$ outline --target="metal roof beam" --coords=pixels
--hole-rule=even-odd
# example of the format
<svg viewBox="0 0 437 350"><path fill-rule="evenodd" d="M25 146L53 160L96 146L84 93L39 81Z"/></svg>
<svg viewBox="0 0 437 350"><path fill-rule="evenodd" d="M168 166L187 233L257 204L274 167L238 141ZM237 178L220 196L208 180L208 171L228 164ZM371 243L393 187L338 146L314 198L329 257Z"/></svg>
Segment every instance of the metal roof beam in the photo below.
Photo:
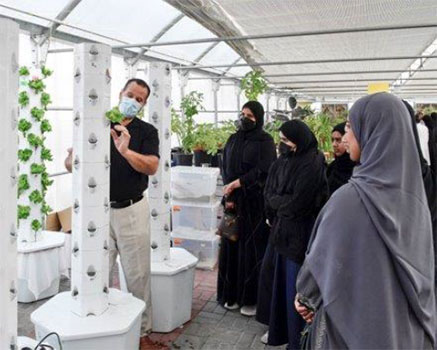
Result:
<svg viewBox="0 0 437 350"><path fill-rule="evenodd" d="M338 34L343 34L367 32L374 32L396 30L427 29L425 28L436 28L437 24L418 24L414 25L392 26L369 27L337 29L328 30L312 31L292 32L280 33L262 34L254 35L234 36L224 37L204 38L188 40L171 41L158 43L149 42L145 43L122 45L114 46L118 48L132 48L148 46L150 47L155 46L161 46L184 45L205 43L249 40L253 40L277 38L282 38L325 35Z"/></svg>
<svg viewBox="0 0 437 350"><path fill-rule="evenodd" d="M352 79L330 80L325 80L303 81L295 81L275 82L271 82L269 83L277 85L280 84L303 84L324 83L334 83L355 82L363 82L384 81L395 81L395 78L390 78L386 78L364 79ZM437 80L437 77L426 77L424 78L411 78L405 79L405 81L426 80Z"/></svg>

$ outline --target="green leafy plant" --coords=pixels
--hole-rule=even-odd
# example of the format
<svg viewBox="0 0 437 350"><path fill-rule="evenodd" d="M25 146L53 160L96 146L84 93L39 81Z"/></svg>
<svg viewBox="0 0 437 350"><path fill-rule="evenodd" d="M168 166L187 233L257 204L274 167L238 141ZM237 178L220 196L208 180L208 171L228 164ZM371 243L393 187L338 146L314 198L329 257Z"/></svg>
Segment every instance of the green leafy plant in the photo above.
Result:
<svg viewBox="0 0 437 350"><path fill-rule="evenodd" d="M44 173L46 169L45 165L42 164L38 164L34 163L32 164L31 165L31 174L36 175Z"/></svg>
<svg viewBox="0 0 437 350"><path fill-rule="evenodd" d="M18 130L22 132L25 137L27 132L28 131L32 128L32 124L28 121L24 119L20 119L18 123Z"/></svg>
<svg viewBox="0 0 437 350"><path fill-rule="evenodd" d="M32 230L36 232L40 230L42 227L41 221L36 219L34 219L33 221L32 219L31 226Z"/></svg>
<svg viewBox="0 0 437 350"><path fill-rule="evenodd" d="M50 123L47 119L45 119L41 121L41 123L40 127L41 133L44 133L52 131L52 127Z"/></svg>
<svg viewBox="0 0 437 350"><path fill-rule="evenodd" d="M18 159L22 162L27 162L30 158L32 156L33 152L32 150L25 148L27 149L22 149L18 150Z"/></svg>
<svg viewBox="0 0 437 350"><path fill-rule="evenodd" d="M52 155L51 150L44 147L43 148L41 151L41 160L46 161L51 161L53 160L53 156Z"/></svg>
<svg viewBox="0 0 437 350"><path fill-rule="evenodd" d="M19 93L19 104L21 107L25 107L26 106L29 104L29 97L27 93L28 92L23 91Z"/></svg>
<svg viewBox="0 0 437 350"><path fill-rule="evenodd" d="M24 220L28 218L30 214L31 209L30 206L28 206L18 205L17 214L19 220L24 219Z"/></svg>
<svg viewBox="0 0 437 350"><path fill-rule="evenodd" d="M41 207L41 213L45 215L48 215L52 210L52 209L44 200L44 202Z"/></svg>
<svg viewBox="0 0 437 350"><path fill-rule="evenodd" d="M35 134L32 133L27 136L27 141L28 139L29 144L35 148L37 148L44 145L44 139L41 137L35 135Z"/></svg>
<svg viewBox="0 0 437 350"><path fill-rule="evenodd" d="M22 76L28 76L30 74L29 70L26 66L22 66L19 70L19 75Z"/></svg>
<svg viewBox="0 0 437 350"><path fill-rule="evenodd" d="M263 94L267 90L268 86L266 80L262 77L262 73L259 71L251 71L245 75L241 82L240 87L244 91L245 95L248 100L257 100L259 95Z"/></svg>
<svg viewBox="0 0 437 350"><path fill-rule="evenodd" d="M53 71L49 69L44 66L43 67L42 65L41 72L44 77L45 78L46 78L52 75Z"/></svg>
<svg viewBox="0 0 437 350"><path fill-rule="evenodd" d="M29 196L29 200L34 203L37 204L42 203L44 200L44 198L41 192L37 190L33 190Z"/></svg>
<svg viewBox="0 0 437 350"><path fill-rule="evenodd" d="M105 113L106 118L110 120L113 123L120 123L124 118L123 114L120 111L118 107L113 107L112 109Z"/></svg>
<svg viewBox="0 0 437 350"><path fill-rule="evenodd" d="M47 93L43 92L41 95L41 97L40 101L42 106L46 109L48 105L52 103L50 95Z"/></svg>
<svg viewBox="0 0 437 350"><path fill-rule="evenodd" d="M35 93L39 93L43 91L45 88L46 87L42 79L36 78L34 78L28 82L28 86L32 89L33 89Z"/></svg>
<svg viewBox="0 0 437 350"><path fill-rule="evenodd" d="M41 122L42 121L45 114L45 111L43 109L35 107L34 106L31 110L31 114L34 119L39 122Z"/></svg>
<svg viewBox="0 0 437 350"><path fill-rule="evenodd" d="M44 194L47 191L48 187L52 185L53 184L53 180L51 180L46 172L43 172L41 176L41 181L42 187Z"/></svg>
<svg viewBox="0 0 437 350"><path fill-rule="evenodd" d="M18 192L18 196L21 196L24 192L30 188L28 180L28 176L25 174L23 174L19 176L17 188Z"/></svg>
<svg viewBox="0 0 437 350"><path fill-rule="evenodd" d="M269 133L273 138L276 145L279 145L280 139L279 133L279 129L281 126L283 122L278 120L274 120L276 121L271 121L267 123L266 124L264 127L265 131Z"/></svg>
<svg viewBox="0 0 437 350"><path fill-rule="evenodd" d="M176 134L180 145L185 154L191 153L195 145L195 134L196 124L194 118L199 112L204 109L202 104L204 95L196 91L192 91L182 99L180 106L183 113L183 116L178 113L173 109L171 111L171 127L172 133Z"/></svg>
<svg viewBox="0 0 437 350"><path fill-rule="evenodd" d="M197 124L193 136L193 145L194 143L193 151L204 151L209 154L213 155L217 154L219 148L218 143L216 137L217 133L217 129L213 124L207 123Z"/></svg>

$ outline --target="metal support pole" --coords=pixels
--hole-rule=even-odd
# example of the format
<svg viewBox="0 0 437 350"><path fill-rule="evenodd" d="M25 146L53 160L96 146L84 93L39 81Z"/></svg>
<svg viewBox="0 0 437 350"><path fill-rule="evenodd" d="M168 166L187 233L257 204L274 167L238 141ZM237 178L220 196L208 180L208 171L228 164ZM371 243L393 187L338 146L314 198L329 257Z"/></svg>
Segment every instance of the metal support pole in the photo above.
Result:
<svg viewBox="0 0 437 350"><path fill-rule="evenodd" d="M170 180L171 174L170 170L171 144L171 70L170 64L156 62L150 64L149 71L149 78L150 82L153 87L153 92L150 97L148 103L149 113L149 122L158 130L160 153L160 159L158 171L151 179L148 194L151 211L151 234L152 262L161 262L170 258L170 214L171 210L170 195Z"/></svg>
<svg viewBox="0 0 437 350"><path fill-rule="evenodd" d="M0 209L0 234L3 238L0 247L0 279L1 283L0 294L0 349L16 349L17 345L17 235L16 227L17 209L17 158L18 146L17 142L18 94L18 57L19 25L10 20L0 19L0 61L2 65L0 71L0 118L3 128L0 144L0 156L2 160L2 169L0 173L0 194L1 198Z"/></svg>
<svg viewBox="0 0 437 350"><path fill-rule="evenodd" d="M237 105L237 109L240 113L241 109L241 86L239 82L236 82L235 85L236 101Z"/></svg>
<svg viewBox="0 0 437 350"><path fill-rule="evenodd" d="M266 112L267 122L271 121L270 120L270 100L271 94L272 93L268 92L266 94Z"/></svg>
<svg viewBox="0 0 437 350"><path fill-rule="evenodd" d="M214 123L216 127L218 124L218 92L220 88L220 80L213 80L212 83L212 88L214 96Z"/></svg>
<svg viewBox="0 0 437 350"><path fill-rule="evenodd" d="M111 47L101 44L84 43L76 46L75 60L73 147L74 151L73 170L73 188L74 200L72 221L73 225L72 244L72 277L71 281L72 311L80 317L95 316L101 315L109 306L109 213L110 209L109 198L110 163L110 124L104 114L110 107L110 87Z"/></svg>

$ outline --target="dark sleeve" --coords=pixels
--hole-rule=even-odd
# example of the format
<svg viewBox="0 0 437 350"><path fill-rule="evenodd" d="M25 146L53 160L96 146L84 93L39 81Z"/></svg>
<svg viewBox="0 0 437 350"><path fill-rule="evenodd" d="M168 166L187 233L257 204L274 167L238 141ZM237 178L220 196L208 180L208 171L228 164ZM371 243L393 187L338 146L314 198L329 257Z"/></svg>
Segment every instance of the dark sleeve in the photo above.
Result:
<svg viewBox="0 0 437 350"><path fill-rule="evenodd" d="M279 165L279 161L277 159L272 165L269 171L267 179L264 190L265 211L267 219L272 223L276 215L277 206L275 204L275 197L274 180L276 176L276 172Z"/></svg>
<svg viewBox="0 0 437 350"><path fill-rule="evenodd" d="M261 143L260 157L257 165L244 175L240 177L240 182L243 190L249 189L253 186L257 185L264 186L270 168L272 164L276 159L276 148L273 139L269 138Z"/></svg>
<svg viewBox="0 0 437 350"><path fill-rule="evenodd" d="M299 174L294 185L293 193L284 197L278 209L278 216L292 218L299 216L300 213L307 211L307 209L315 206L316 197L320 188L319 184L321 180L320 177L320 173L314 169L314 166L311 162L299 169Z"/></svg>
<svg viewBox="0 0 437 350"><path fill-rule="evenodd" d="M311 309L316 311L320 306L322 302L322 297L318 286L313 276L307 267L305 262L299 272L296 283L297 289L297 296L299 300L307 307Z"/></svg>
<svg viewBox="0 0 437 350"><path fill-rule="evenodd" d="M157 129L152 126L150 126L150 128L146 131L143 139L141 144L140 153L144 155L153 155L158 157L159 158L160 157L159 152L159 140L158 133Z"/></svg>

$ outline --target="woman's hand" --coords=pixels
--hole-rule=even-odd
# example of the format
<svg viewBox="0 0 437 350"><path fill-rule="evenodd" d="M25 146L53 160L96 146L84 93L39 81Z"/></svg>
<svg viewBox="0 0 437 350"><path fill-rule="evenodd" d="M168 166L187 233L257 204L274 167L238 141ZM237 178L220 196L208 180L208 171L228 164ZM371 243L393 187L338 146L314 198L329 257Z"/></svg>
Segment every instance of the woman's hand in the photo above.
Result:
<svg viewBox="0 0 437 350"><path fill-rule="evenodd" d="M225 202L225 209L231 209L231 210L235 208L235 203L233 202Z"/></svg>
<svg viewBox="0 0 437 350"><path fill-rule="evenodd" d="M225 196L229 196L234 190L241 187L241 184L239 179L236 180L230 183L224 187L224 194Z"/></svg>
<svg viewBox="0 0 437 350"><path fill-rule="evenodd" d="M313 321L314 317L314 313L305 306L301 304L298 300L298 298L296 298L295 301L295 307L297 311L303 318L307 323L311 324Z"/></svg>

